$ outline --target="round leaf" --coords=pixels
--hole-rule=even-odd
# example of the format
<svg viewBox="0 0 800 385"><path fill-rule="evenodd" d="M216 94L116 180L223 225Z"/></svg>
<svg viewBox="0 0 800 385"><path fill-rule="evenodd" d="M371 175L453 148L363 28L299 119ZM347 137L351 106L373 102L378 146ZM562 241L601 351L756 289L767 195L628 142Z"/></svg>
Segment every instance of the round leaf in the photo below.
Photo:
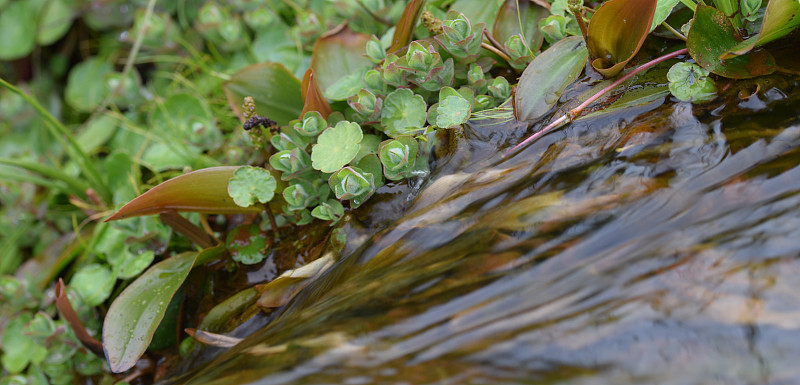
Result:
<svg viewBox="0 0 800 385"><path fill-rule="evenodd" d="M381 123L384 127L384 132L389 136L394 138L400 135L412 135L421 131L426 119L426 105L422 96L416 95L409 89L397 89L388 95L384 101L381 113Z"/></svg>
<svg viewBox="0 0 800 385"><path fill-rule="evenodd" d="M437 109L436 126L443 128L447 128L460 125L466 123L470 116L471 108L471 103L462 97L460 96L451 95L440 101Z"/></svg>
<svg viewBox="0 0 800 385"><path fill-rule="evenodd" d="M248 207L252 205L257 201L261 203L267 203L273 198L277 183L275 179L266 169L249 166L245 166L237 169L233 174L228 184L228 193L237 205L241 207Z"/></svg>
<svg viewBox="0 0 800 385"><path fill-rule="evenodd" d="M267 246L266 238L267 234L260 231L258 225L240 225L228 234L226 245L230 253L233 260L248 265L259 263L263 261L266 257L265 250Z"/></svg>
<svg viewBox="0 0 800 385"><path fill-rule="evenodd" d="M313 146L311 155L312 163L312 167L325 173L330 173L340 169L352 160L358 152L363 135L361 128L357 123L342 121L335 126L326 129L318 138L318 143Z"/></svg>
<svg viewBox="0 0 800 385"><path fill-rule="evenodd" d="M36 37L38 44L43 45L48 45L55 42L66 34L72 24L72 10L66 0L49 0L44 3L40 17L39 28Z"/></svg>
<svg viewBox="0 0 800 385"><path fill-rule="evenodd" d="M113 273L108 267L98 264L91 264L81 268L72 278L70 282L70 286L77 291L84 300L91 306L97 306L103 303L110 295L116 280L116 278Z"/></svg>
<svg viewBox="0 0 800 385"><path fill-rule="evenodd" d="M709 72L695 64L680 62L672 66L667 75L669 83L669 91L680 100L685 101L699 102L713 100L716 96L716 89L712 80L708 76Z"/></svg>
<svg viewBox="0 0 800 385"><path fill-rule="evenodd" d="M90 112L100 104L106 96L108 91L104 82L100 80L113 71L112 65L109 61L94 57L76 65L69 74L65 91L65 99L71 106L80 111L85 112Z"/></svg>
<svg viewBox="0 0 800 385"><path fill-rule="evenodd" d="M0 13L0 37L0 60L8 60L19 59L31 53L35 45L36 29L36 15L34 3L30 1L15 1L5 7Z"/></svg>

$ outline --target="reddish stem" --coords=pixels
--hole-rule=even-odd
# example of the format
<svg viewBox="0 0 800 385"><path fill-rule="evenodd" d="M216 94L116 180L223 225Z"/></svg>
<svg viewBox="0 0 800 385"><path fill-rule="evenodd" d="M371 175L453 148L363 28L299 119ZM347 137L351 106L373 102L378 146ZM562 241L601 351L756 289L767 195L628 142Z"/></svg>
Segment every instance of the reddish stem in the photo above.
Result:
<svg viewBox="0 0 800 385"><path fill-rule="evenodd" d="M644 64L621 77L573 109L569 111L558 119L550 123L549 125L533 134L521 142L505 152L503 155L504 158L514 153L534 140L540 137L558 127L567 120L571 121L577 118L580 113L588 106L618 86L637 74L659 63L672 58L688 53L688 49L685 48L660 57Z"/></svg>

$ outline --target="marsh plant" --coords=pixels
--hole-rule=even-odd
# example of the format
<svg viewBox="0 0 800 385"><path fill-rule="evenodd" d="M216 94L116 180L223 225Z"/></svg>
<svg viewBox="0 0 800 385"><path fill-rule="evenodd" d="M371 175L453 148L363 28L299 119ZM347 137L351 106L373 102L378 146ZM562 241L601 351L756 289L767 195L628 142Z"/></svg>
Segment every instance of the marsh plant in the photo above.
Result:
<svg viewBox="0 0 800 385"><path fill-rule="evenodd" d="M152 375L147 350L168 356L191 355L201 342L228 347L238 341L222 335L255 313L281 307L330 265L346 241L340 226L387 185L423 184L442 141L461 135L470 120L487 119L544 126L522 142L496 151L509 154L567 122L659 100L700 103L716 98L719 81L757 77L777 72L800 74L796 54L800 7L796 0L745 1L643 0L580 1L572 0L429 0L245 1L133 2L144 7L134 11L127 2L15 1L0 2L0 35L19 39L0 39L1 78L0 109L2 200L0 282L2 309L2 384L70 383L83 376L104 383ZM297 233L314 237L331 253L309 252L315 261L302 267L291 262L279 278L243 290L203 312L181 310L193 293L202 298L205 288L188 290L187 276L205 266L230 272L271 263L280 247L304 247ZM170 332L186 327L192 338Z"/></svg>

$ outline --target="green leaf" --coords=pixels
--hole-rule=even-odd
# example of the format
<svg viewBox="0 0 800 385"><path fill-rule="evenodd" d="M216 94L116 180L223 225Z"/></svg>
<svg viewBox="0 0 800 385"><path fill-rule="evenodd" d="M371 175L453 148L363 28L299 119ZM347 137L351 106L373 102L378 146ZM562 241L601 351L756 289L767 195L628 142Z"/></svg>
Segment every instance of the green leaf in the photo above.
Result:
<svg viewBox="0 0 800 385"><path fill-rule="evenodd" d="M267 62L255 64L244 68L238 72L228 81L223 84L224 91L230 105L237 114L241 116L241 107L244 96L252 96L256 103L258 114L270 118L282 126L299 116L303 108L304 103L301 96L300 81L296 78L280 63Z"/></svg>
<svg viewBox="0 0 800 385"><path fill-rule="evenodd" d="M108 93L105 83L100 80L113 71L112 65L109 61L101 59L97 57L93 57L74 66L69 74L65 91L65 96L66 102L76 109L83 112L89 112L93 110L101 104Z"/></svg>
<svg viewBox="0 0 800 385"><path fill-rule="evenodd" d="M322 220L333 221L332 225L337 222L344 214L344 208L338 200L334 199L330 199L325 202L320 203L319 205L312 210L311 215L314 217Z"/></svg>
<svg viewBox="0 0 800 385"><path fill-rule="evenodd" d="M97 306L103 303L110 295L117 278L111 270L104 265L98 264L90 264L79 269L70 281L70 286L91 306Z"/></svg>
<svg viewBox="0 0 800 385"><path fill-rule="evenodd" d="M722 11L709 6L699 5L696 9L691 28L687 37L687 46L689 53L696 62L705 69L715 74L730 78L748 78L768 74L776 70L775 60L770 53L762 49L755 49L744 55L722 60L718 58L739 44L737 31Z"/></svg>
<svg viewBox="0 0 800 385"><path fill-rule="evenodd" d="M185 252L164 260L154 265L122 291L111 305L104 320L102 336L104 350L111 369L115 373L120 373L132 368L151 342L155 331L162 319L173 296L188 275L198 256L198 252ZM204 253L212 249L205 249Z"/></svg>
<svg viewBox="0 0 800 385"><path fill-rule="evenodd" d="M37 24L35 7L31 1L15 1L3 8L0 14L0 51L0 60L12 60L21 58L26 56L32 52L35 46L36 28Z"/></svg>
<svg viewBox="0 0 800 385"><path fill-rule="evenodd" d="M85 123L86 128L76 136L76 141L84 152L88 153L92 153L105 143L116 133L119 121L109 114L104 114Z"/></svg>
<svg viewBox="0 0 800 385"><path fill-rule="evenodd" d="M658 0L657 3L650 31L651 32L668 18L673 9L681 0Z"/></svg>
<svg viewBox="0 0 800 385"><path fill-rule="evenodd" d="M267 256L267 234L259 229L259 226L254 224L244 224L236 227L228 234L226 241L226 246L233 260L248 265L256 264L262 262Z"/></svg>
<svg viewBox="0 0 800 385"><path fill-rule="evenodd" d="M72 15L72 9L66 0L51 0L44 2L43 7L39 16L39 27L37 31L36 38L38 44L44 46L52 44L64 36L72 25L73 18ZM21 23L18 19L16 23Z"/></svg>
<svg viewBox="0 0 800 385"><path fill-rule="evenodd" d="M299 148L292 148L294 149L281 151L271 156L269 160L270 164L274 169L282 172L281 180L287 181L295 178L300 175L311 166L311 158L303 149Z"/></svg>
<svg viewBox="0 0 800 385"><path fill-rule="evenodd" d="M465 15L473 26L475 26L480 23L484 23L487 25L491 25L496 19L502 5L505 0L456 0L450 7L451 10L457 10Z"/></svg>
<svg viewBox="0 0 800 385"><path fill-rule="evenodd" d="M315 136L322 132L327 126L327 122L318 111L310 111L303 115L302 121L297 121L293 126L298 133L304 136Z"/></svg>
<svg viewBox="0 0 800 385"><path fill-rule="evenodd" d="M374 174L367 173L356 167L345 167L330 176L329 180L329 184L337 199L347 199L351 200L352 206L354 208L359 206L369 198L375 192Z"/></svg>
<svg viewBox="0 0 800 385"><path fill-rule="evenodd" d="M265 169L258 167L244 166L236 169L228 184L228 193L235 203L241 207L248 207L252 205L256 202L263 203L267 203L273 198L277 183L274 177Z"/></svg>
<svg viewBox="0 0 800 385"><path fill-rule="evenodd" d="M389 94L384 101L381 113L381 124L383 125L384 131L388 136L393 138L402 135L412 135L422 131L426 118L426 105L422 95L415 95L410 89L402 89L398 89Z"/></svg>
<svg viewBox="0 0 800 385"><path fill-rule="evenodd" d="M399 136L398 138L382 142L379 148L379 157L384 170L384 174L388 180L397 180L407 178L414 169L415 163L419 149L419 144L412 136Z"/></svg>
<svg viewBox="0 0 800 385"><path fill-rule="evenodd" d="M436 126L443 128L448 128L466 123L470 116L472 107L471 103L456 91L450 87L443 87L439 93L439 102L436 110L437 114L436 119Z"/></svg>
<svg viewBox="0 0 800 385"><path fill-rule="evenodd" d="M31 349L36 347L32 339L23 333L24 326L33 318L29 314L24 313L6 323L2 337L2 342L3 350L0 358L0 362L5 370L11 373L20 373L27 367L31 360Z"/></svg>
<svg viewBox="0 0 800 385"><path fill-rule="evenodd" d="M334 33L328 34L316 40L313 50L311 65L319 85L326 97L336 100L343 100L356 92L361 88L360 77L356 78L348 77L355 73L367 70L372 67L372 63L364 54L367 42L372 38L368 35L355 32L346 26ZM330 87L341 81L346 82L333 89Z"/></svg>
<svg viewBox="0 0 800 385"><path fill-rule="evenodd" d="M363 138L363 134L361 128L357 123L342 121L322 132L318 138L318 143L312 147L312 167L325 173L333 172L342 168L353 159L360 149L360 143Z"/></svg>
<svg viewBox="0 0 800 385"><path fill-rule="evenodd" d="M564 89L577 78L584 68L588 56L588 52L582 38L575 36L565 38L552 46L535 58L522 74L514 96L514 112L516 119L522 121L538 119L548 111L558 100Z"/></svg>
<svg viewBox="0 0 800 385"><path fill-rule="evenodd" d="M155 187L126 204L116 213L107 219L107 221L115 220L138 216L156 214L168 210L210 213L244 213L261 212L262 208L257 206L243 207L236 204L228 193L228 183L238 166L227 166L202 169L182 175L164 182Z"/></svg>
<svg viewBox="0 0 800 385"><path fill-rule="evenodd" d="M544 38L544 34L538 27L539 21L545 18L549 15L549 11L545 8L531 1L506 0L504 5L500 9L494 24L492 35L497 41L502 43L508 41L511 36L522 33L526 40L525 42L530 50L534 52L538 51L542 44ZM520 24L524 30L520 32Z"/></svg>
<svg viewBox="0 0 800 385"><path fill-rule="evenodd" d="M597 10L589 23L587 41L588 48L593 58L592 67L607 78L616 76L633 57L638 52L650 30L657 4L657 0L610 0L603 3Z"/></svg>
<svg viewBox="0 0 800 385"><path fill-rule="evenodd" d="M148 267L153 261L155 256L153 250L147 250L138 255L136 255L130 252L125 253L125 257L117 267L118 270L117 275L119 279L127 280L136 277Z"/></svg>
<svg viewBox="0 0 800 385"><path fill-rule="evenodd" d="M684 62L679 62L672 66L667 75L667 79L669 82L669 90L674 96L683 101L691 101L695 103L712 100L716 97L716 89L713 80L708 77L709 72L698 65Z"/></svg>
<svg viewBox="0 0 800 385"><path fill-rule="evenodd" d="M356 94L363 86L363 77L370 68L366 67L348 74L339 79L328 87L325 92L325 95L332 100L340 101L341 100L345 100L351 96Z"/></svg>
<svg viewBox="0 0 800 385"><path fill-rule="evenodd" d="M770 0L767 5L760 31L759 33L735 45L720 56L721 59L727 59L747 53L757 47L781 38L796 30L800 25L800 2L796 0Z"/></svg>

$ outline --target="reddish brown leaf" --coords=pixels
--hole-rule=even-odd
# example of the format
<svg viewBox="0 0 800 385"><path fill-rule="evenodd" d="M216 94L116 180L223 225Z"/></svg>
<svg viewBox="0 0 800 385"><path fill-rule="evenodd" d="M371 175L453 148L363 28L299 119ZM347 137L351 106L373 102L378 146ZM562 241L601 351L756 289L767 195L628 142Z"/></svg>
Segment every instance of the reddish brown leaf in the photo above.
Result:
<svg viewBox="0 0 800 385"><path fill-rule="evenodd" d="M102 343L90 335L86 330L71 304L67 295L65 285L60 277L55 287L56 305L60 314L74 332L79 341L88 349L100 357L105 358Z"/></svg>
<svg viewBox="0 0 800 385"><path fill-rule="evenodd" d="M309 68L305 73L301 85L302 97L304 101L304 106L299 118L302 118L306 112L313 111L318 111L325 119L329 116L332 110L327 100L324 96L316 79L314 76L313 69Z"/></svg>
<svg viewBox="0 0 800 385"><path fill-rule="evenodd" d="M411 0L405 8L403 13L396 26L391 45L387 52L394 52L402 48L410 43L413 37L413 33L419 18L423 10L424 0Z"/></svg>
<svg viewBox="0 0 800 385"><path fill-rule="evenodd" d="M602 4L593 15L588 28L588 49L593 58L592 67L606 77L613 77L620 73L624 67L635 55L641 47L650 29L656 8L657 0L609 0Z"/></svg>
<svg viewBox="0 0 800 385"><path fill-rule="evenodd" d="M248 207L239 207L228 194L227 186L229 180L238 166L227 166L225 167L214 167L199 170L173 178L160 184L126 204L116 213L105 221L115 220L138 216L157 214L168 210L223 214L234 213L248 213L259 212L263 211L263 206L258 204Z"/></svg>

